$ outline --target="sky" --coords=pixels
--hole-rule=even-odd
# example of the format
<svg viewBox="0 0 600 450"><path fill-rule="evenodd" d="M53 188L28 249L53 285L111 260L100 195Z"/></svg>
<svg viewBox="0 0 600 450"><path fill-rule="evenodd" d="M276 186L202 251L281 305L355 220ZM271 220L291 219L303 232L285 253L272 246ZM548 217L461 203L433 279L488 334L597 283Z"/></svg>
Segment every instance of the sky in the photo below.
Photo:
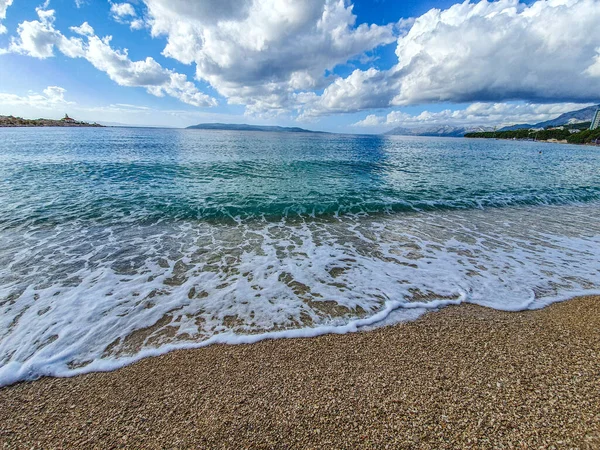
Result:
<svg viewBox="0 0 600 450"><path fill-rule="evenodd" d="M35 118L60 118L66 113L79 120L111 124L182 127L205 122L272 124L346 133L380 133L399 126L404 128L501 126L516 123L536 123L600 101L600 0L549 0L524 3L508 0L457 3L444 0L134 0L127 2L102 0L0 0L0 114Z"/></svg>

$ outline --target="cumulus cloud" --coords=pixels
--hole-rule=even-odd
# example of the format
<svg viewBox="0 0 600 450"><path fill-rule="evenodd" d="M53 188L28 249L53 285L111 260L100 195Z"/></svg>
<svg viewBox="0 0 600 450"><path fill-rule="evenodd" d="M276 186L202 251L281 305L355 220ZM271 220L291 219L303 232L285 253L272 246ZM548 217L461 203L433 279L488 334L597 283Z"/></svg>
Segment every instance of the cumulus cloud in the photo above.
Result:
<svg viewBox="0 0 600 450"><path fill-rule="evenodd" d="M585 73L591 77L600 77L600 48L599 46L596 50L596 54L593 59L593 61L590 65L585 71Z"/></svg>
<svg viewBox="0 0 600 450"><path fill-rule="evenodd" d="M39 58L46 58L54 56L54 48L56 47L63 53L71 58L83 56L82 41L77 38L67 38L54 28L54 10L45 10L42 8L36 8L39 20L21 22L18 27L18 38L12 38L9 47L9 51L28 55Z"/></svg>
<svg viewBox="0 0 600 450"><path fill-rule="evenodd" d="M114 18L121 19L129 17L134 17L137 15L135 10L133 6L129 3L112 3L111 6L111 12Z"/></svg>
<svg viewBox="0 0 600 450"><path fill-rule="evenodd" d="M164 68L151 57L138 61L133 61L129 58L127 50L115 50L110 46L111 36L101 38L96 36L92 27L86 22L79 26L70 29L82 37L67 38L59 31L54 28L54 10L37 9L39 20L20 23L18 30L18 38L13 38L8 50L39 58L46 58L54 56L54 47L67 56L73 58L84 58L99 70L104 72L119 85L146 88L149 93L158 96L168 95L176 98L185 103L196 106L213 106L217 103L215 99L199 91L193 83L187 80L185 75Z"/></svg>
<svg viewBox="0 0 600 450"><path fill-rule="evenodd" d="M57 86L48 86L43 92L43 94L35 93L31 93L25 96L21 96L9 93L0 93L0 104L4 105L19 106L23 106L44 109L54 109L58 106L65 105L72 105L73 103L65 100L64 95L66 91L64 88Z"/></svg>
<svg viewBox="0 0 600 450"><path fill-rule="evenodd" d="M146 26L146 24L143 19L140 19L139 18L132 20L130 23L130 28L133 30L140 30Z"/></svg>
<svg viewBox="0 0 600 450"><path fill-rule="evenodd" d="M141 29L146 25L143 19L139 18L137 13L135 9L132 4L128 3L111 3L111 9L110 9L113 19L118 22L124 24L129 24L132 30L137 30Z"/></svg>
<svg viewBox="0 0 600 450"><path fill-rule="evenodd" d="M449 109L437 112L424 111L414 115L399 111L392 111L386 115L379 116L372 114L353 125L357 127L376 128L398 126L409 128L428 125L475 126L503 126L518 123L536 123L552 119L563 113L568 112L590 106L590 104L570 103L541 104L525 103L488 103L476 102L463 109L451 110Z"/></svg>
<svg viewBox="0 0 600 450"><path fill-rule="evenodd" d="M396 51L399 62L397 68L402 74L399 92L391 102L398 105L436 101L452 101L456 102L510 99L587 101L600 87L600 78L587 76L586 71L596 53L600 38L600 3L595 0L556 0L538 1L528 6L513 0L501 0L497 2L464 3L455 5L444 11L433 10L417 19L407 35L399 39Z"/></svg>
<svg viewBox="0 0 600 450"><path fill-rule="evenodd" d="M367 109L389 106L390 99L394 96L395 87L391 80L395 77L388 72L371 68L365 71L356 69L346 78L338 78L326 88L320 96L311 92L296 94L297 108L302 111L299 118L304 119L316 116L328 114L352 112Z"/></svg>
<svg viewBox="0 0 600 450"><path fill-rule="evenodd" d="M421 16L382 26L358 23L350 0L150 0L132 1L110 2L111 16L135 29L147 27L153 36L167 38L162 55L195 67L197 79L207 82L231 103L245 105L248 113L258 115L292 113L303 119L370 109L443 102L462 103L476 102L469 114L474 121L483 113L496 118L517 114L510 105L537 105L561 102L586 103L600 100L600 0L540 0L528 3L511 0L464 2L445 9L433 9ZM54 12L39 8L39 20L21 23L9 49L40 58L50 57L56 49L68 56L85 58L120 85L145 87L152 95L169 95L194 105L214 105L215 100L202 93L184 75L165 69L153 58L133 62L125 50L113 49L110 37L99 38L87 23L72 29L78 36L66 37L54 27ZM369 52L378 46L395 43L395 58L388 69L374 68L358 69L343 78L332 74L333 68L357 60L369 65ZM0 0L0 20L11 0ZM381 123L381 117L371 116L369 123ZM523 116L539 114L522 109Z"/></svg>
<svg viewBox="0 0 600 450"><path fill-rule="evenodd" d="M197 77L208 82L231 103L244 105L253 113L286 111L295 105L295 94L300 91L320 89L328 85L325 72L382 44L392 43L395 39L392 25L384 26L361 24L357 26L352 7L343 0L281 0L208 0L200 2L191 2L184 0L145 0L149 23L153 36L167 36L167 43L163 54L186 64L195 64Z"/></svg>
<svg viewBox="0 0 600 450"><path fill-rule="evenodd" d="M385 107L438 102L486 102L516 100L535 102L557 101L588 102L600 98L600 52L597 45L600 40L600 3L596 0L540 0L529 5L513 0L502 0L491 2L484 0L478 3L463 2L444 10L434 9L415 19L409 31L398 38L396 52L398 62L391 70L376 73L371 70L353 74L345 80L338 80L320 96L306 103L304 114L316 116L336 112L353 112L375 107ZM377 89L377 102L364 93Z"/></svg>
<svg viewBox="0 0 600 450"><path fill-rule="evenodd" d="M2 20L6 18L6 15L8 7L13 3L13 0L0 0L0 34L3 34L7 32L6 27L2 24Z"/></svg>
<svg viewBox="0 0 600 450"><path fill-rule="evenodd" d="M50 103L69 103L64 99L64 95L67 90L63 88L58 86L48 86L43 92Z"/></svg>
<svg viewBox="0 0 600 450"><path fill-rule="evenodd" d="M85 21L82 25L70 27L70 30L76 33L77 34L85 36L94 36L95 34L94 29L86 22Z"/></svg>
<svg viewBox="0 0 600 450"><path fill-rule="evenodd" d="M49 86L41 92L30 92L24 95L19 95L12 93L0 92L0 115L16 115L27 118L33 119L41 117L59 119L66 113L78 120L103 123L109 125L118 123L125 124L147 126L168 126L179 127L201 122L220 122L235 121L236 117L225 114L220 114L198 109L175 110L154 109L147 106L121 103L104 105L82 105L66 99L67 91L63 87L55 86Z"/></svg>

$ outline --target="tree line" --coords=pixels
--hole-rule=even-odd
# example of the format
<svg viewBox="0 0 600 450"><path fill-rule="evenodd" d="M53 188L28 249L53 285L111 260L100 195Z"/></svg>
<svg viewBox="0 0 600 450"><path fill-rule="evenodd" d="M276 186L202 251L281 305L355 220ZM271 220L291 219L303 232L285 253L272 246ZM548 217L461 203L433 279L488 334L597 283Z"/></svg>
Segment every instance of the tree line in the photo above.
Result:
<svg viewBox="0 0 600 450"><path fill-rule="evenodd" d="M589 123L585 124L575 124L568 127L571 129L579 129L582 131L572 133L567 129L546 129L540 130L524 129L501 131L477 132L466 133L464 137L471 138L486 138L528 140L536 140L545 141L555 139L560 141L565 140L569 143L577 144L594 143L600 138L600 128L595 130L583 129L584 128L589 128Z"/></svg>

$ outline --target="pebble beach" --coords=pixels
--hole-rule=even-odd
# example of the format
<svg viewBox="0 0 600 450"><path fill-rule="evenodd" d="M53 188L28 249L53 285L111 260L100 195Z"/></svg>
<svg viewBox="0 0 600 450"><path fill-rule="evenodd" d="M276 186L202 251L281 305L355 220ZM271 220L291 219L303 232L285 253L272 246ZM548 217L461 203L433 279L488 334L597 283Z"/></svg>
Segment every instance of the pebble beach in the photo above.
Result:
<svg viewBox="0 0 600 450"><path fill-rule="evenodd" d="M535 311L508 313L466 304L427 314L416 321L365 332L304 339L286 339L247 345L216 345L201 349L178 351L146 360L113 372L88 374L71 378L46 378L0 389L0 448L445 448L600 448L600 297L582 297Z"/></svg>

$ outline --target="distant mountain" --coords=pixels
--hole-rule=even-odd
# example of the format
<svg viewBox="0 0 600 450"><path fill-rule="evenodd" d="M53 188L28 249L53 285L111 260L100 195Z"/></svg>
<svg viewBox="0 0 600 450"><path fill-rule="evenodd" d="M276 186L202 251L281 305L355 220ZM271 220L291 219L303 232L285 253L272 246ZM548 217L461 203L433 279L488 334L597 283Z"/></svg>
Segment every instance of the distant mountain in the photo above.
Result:
<svg viewBox="0 0 600 450"><path fill-rule="evenodd" d="M448 125L438 125L440 126L435 126L411 128L397 127L385 133L385 135L423 136L455 137L461 137L470 132L476 132L491 131L491 128L481 127L456 127Z"/></svg>
<svg viewBox="0 0 600 450"><path fill-rule="evenodd" d="M284 132L307 133L323 133L318 131L312 131L297 127L264 126L243 124L208 123L204 123L187 127L187 129L216 130L241 131L250 131L273 132Z"/></svg>
<svg viewBox="0 0 600 450"><path fill-rule="evenodd" d="M173 129L178 127L167 126L153 125L126 124L128 123L101 121L100 121L99 124L106 127L129 128L141 128L164 129Z"/></svg>
<svg viewBox="0 0 600 450"><path fill-rule="evenodd" d="M534 124L518 124L501 128L499 131L511 131L521 129L541 128L562 126L576 123L591 122L596 111L600 106L600 105L596 105L563 114L554 119Z"/></svg>
<svg viewBox="0 0 600 450"><path fill-rule="evenodd" d="M414 128L397 127L385 133L387 135L424 136L461 137L467 133L478 132L494 131L493 127L458 127L447 125L439 125L435 126L426 126ZM592 120L596 110L600 108L599 104L582 109L562 114L554 119L534 124L517 124L501 128L496 131L512 131L520 129L530 129L561 126L589 122Z"/></svg>
<svg viewBox="0 0 600 450"><path fill-rule="evenodd" d="M538 127L534 124L517 124L509 126L508 126L501 128L495 131L513 131L521 129L531 129L536 128Z"/></svg>

